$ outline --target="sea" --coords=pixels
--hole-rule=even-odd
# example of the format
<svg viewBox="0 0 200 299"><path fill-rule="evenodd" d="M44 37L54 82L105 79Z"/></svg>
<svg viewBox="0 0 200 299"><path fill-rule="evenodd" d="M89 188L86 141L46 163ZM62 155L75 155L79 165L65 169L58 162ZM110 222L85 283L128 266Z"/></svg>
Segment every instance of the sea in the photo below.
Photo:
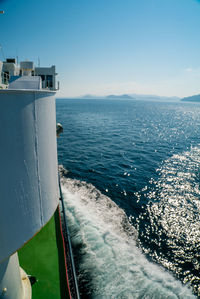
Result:
<svg viewBox="0 0 200 299"><path fill-rule="evenodd" d="M177 101L159 101L151 98L143 100L121 99L56 99L57 122L61 123L64 130L58 141L58 156L62 171L61 178L62 190L64 197L66 214L70 231L81 298L93 299L131 299L200 298L200 157L200 104Z"/></svg>

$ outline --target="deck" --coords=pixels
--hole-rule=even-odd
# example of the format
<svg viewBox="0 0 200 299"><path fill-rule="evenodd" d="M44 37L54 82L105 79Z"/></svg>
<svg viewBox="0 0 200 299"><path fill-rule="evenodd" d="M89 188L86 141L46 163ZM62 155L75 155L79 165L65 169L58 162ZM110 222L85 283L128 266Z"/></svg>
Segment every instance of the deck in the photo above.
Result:
<svg viewBox="0 0 200 299"><path fill-rule="evenodd" d="M36 276L37 281L32 287L32 299L42 299L46 298L51 299L66 299L70 298L68 287L65 264L64 250L63 245L63 241L60 226L59 210L57 209L54 215L51 219L40 232L21 249L18 251L20 266L25 270L28 275Z"/></svg>

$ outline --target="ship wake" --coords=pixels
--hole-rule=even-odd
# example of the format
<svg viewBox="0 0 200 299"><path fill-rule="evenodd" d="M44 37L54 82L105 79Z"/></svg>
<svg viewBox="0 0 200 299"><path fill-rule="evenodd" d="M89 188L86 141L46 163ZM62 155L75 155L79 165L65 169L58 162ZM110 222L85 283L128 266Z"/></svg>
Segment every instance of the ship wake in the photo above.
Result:
<svg viewBox="0 0 200 299"><path fill-rule="evenodd" d="M123 210L118 207L110 198L104 195L92 185L85 182L68 178L63 173L61 176L61 182L65 205L65 209L67 217L73 245L75 249L75 259L77 266L78 277L81 293L81 298L114 298L112 299L139 298L163 298L195 298L192 291L159 266L148 261L137 246L137 234Z"/></svg>

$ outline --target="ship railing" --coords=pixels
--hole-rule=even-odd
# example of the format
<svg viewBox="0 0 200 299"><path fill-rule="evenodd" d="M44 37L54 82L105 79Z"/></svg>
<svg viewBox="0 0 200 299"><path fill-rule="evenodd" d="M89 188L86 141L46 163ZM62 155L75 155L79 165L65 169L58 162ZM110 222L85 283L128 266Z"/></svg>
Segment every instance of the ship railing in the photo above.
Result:
<svg viewBox="0 0 200 299"><path fill-rule="evenodd" d="M60 83L59 81L55 82L57 83L57 87L52 88L54 87L52 86L50 81L47 81L45 85L45 82L42 82L42 88L45 89L54 91L58 91L60 87ZM1 74L0 83L7 86L8 84L9 86L10 77L9 73L5 72L2 71ZM32 74L32 76L37 76L39 75Z"/></svg>
<svg viewBox="0 0 200 299"><path fill-rule="evenodd" d="M80 295L79 290L77 279L75 266L72 248L71 241L71 239L67 223L67 219L65 210L63 194L62 195L62 191L60 179L60 173L58 172L59 189L60 193L60 197L62 213L61 212L62 218L62 224L63 234L65 245L65 253L68 265L68 273L70 281L70 288L71 298L74 299L80 299Z"/></svg>

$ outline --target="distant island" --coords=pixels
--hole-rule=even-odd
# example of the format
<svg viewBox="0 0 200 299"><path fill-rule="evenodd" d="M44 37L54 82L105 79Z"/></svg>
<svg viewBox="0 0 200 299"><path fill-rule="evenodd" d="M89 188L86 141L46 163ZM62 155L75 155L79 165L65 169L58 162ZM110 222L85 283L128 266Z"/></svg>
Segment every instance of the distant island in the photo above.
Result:
<svg viewBox="0 0 200 299"><path fill-rule="evenodd" d="M134 97L130 95L127 94L117 95L112 94L107 96L100 96L88 94L80 97L78 98L85 99L121 99L119 98L128 99L134 99Z"/></svg>
<svg viewBox="0 0 200 299"><path fill-rule="evenodd" d="M182 98L181 101L196 102L200 102L200 94L192 96Z"/></svg>
<svg viewBox="0 0 200 299"><path fill-rule="evenodd" d="M129 99L133 99L135 98L127 94L122 94L124 95L109 95L105 97L108 99L112 99L117 98L115 99L120 98Z"/></svg>
<svg viewBox="0 0 200 299"><path fill-rule="evenodd" d="M180 100L180 98L173 96L175 97L170 97L154 95L150 95L136 94L127 94L117 95L113 94L105 96L100 96L88 94L77 98L82 99L122 99L139 100L156 100L161 101L159 100L175 101Z"/></svg>

